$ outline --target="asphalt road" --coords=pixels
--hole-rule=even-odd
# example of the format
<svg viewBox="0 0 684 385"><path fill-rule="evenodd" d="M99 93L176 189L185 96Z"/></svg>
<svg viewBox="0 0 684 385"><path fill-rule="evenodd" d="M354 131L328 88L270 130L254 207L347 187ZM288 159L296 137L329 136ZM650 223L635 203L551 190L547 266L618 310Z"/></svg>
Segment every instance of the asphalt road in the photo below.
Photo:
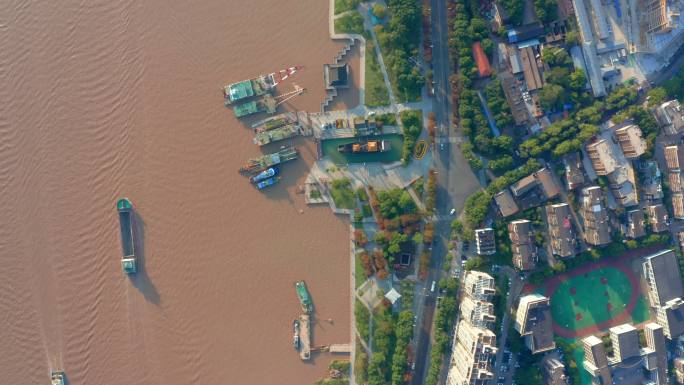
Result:
<svg viewBox="0 0 684 385"><path fill-rule="evenodd" d="M437 218L448 218L450 211L455 208L458 213L462 210L465 199L480 187L478 181L460 152L455 141L447 140L444 146L435 146L434 167L437 172L437 186L436 213ZM432 246L432 257L428 276L422 289L423 295L419 297L418 318L419 331L416 340L416 366L412 383L416 385L424 384L431 346L432 324L438 290L430 291L432 281L438 282L443 275L442 267L446 253L450 231L450 219L435 220L435 240ZM442 139L459 136L450 128L449 101L449 83L450 67L448 51L448 36L446 0L431 0L432 14L431 12L433 53L433 80L435 80L433 105L437 126L436 136Z"/></svg>

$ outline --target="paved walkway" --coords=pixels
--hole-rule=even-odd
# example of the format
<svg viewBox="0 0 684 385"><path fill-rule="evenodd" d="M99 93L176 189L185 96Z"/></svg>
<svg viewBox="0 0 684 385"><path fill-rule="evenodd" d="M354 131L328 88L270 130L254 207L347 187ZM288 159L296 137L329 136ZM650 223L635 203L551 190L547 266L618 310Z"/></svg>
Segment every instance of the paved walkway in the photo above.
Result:
<svg viewBox="0 0 684 385"><path fill-rule="evenodd" d="M369 31L374 44L374 48L385 84L387 88L391 105L397 104L396 96L394 94L389 78L376 34L367 11L375 4L381 4L386 6L385 2L379 1L364 3L359 5L360 11L364 18L364 28Z"/></svg>
<svg viewBox="0 0 684 385"><path fill-rule="evenodd" d="M356 40L360 42L359 47L360 62L359 75L359 105L365 105L365 69L366 41L363 35L355 34L349 34L343 33L337 34L335 31L335 20L348 12L337 15L334 14L335 0L329 0L329 33L332 40Z"/></svg>

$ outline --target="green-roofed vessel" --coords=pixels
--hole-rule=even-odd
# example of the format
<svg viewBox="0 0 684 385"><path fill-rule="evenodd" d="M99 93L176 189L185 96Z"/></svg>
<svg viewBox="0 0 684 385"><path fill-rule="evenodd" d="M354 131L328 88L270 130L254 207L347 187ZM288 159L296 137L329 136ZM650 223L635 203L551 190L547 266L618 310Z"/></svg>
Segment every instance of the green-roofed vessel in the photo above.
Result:
<svg viewBox="0 0 684 385"><path fill-rule="evenodd" d="M296 292L300 302L302 309L305 314L311 314L313 311L313 306L310 295L307 289L306 285L304 281L297 281L295 284Z"/></svg>
<svg viewBox="0 0 684 385"><path fill-rule="evenodd" d="M264 95L258 99L249 101L245 103L240 104L233 106L233 110L237 118L241 118L250 115L261 112L265 112L271 114L275 113L277 107L277 103L273 96L269 94Z"/></svg>
<svg viewBox="0 0 684 385"><path fill-rule="evenodd" d="M292 146L283 146L278 152L270 154L266 154L249 160L239 171L242 175L249 176L253 176L268 168L297 158L298 156L298 151L296 147Z"/></svg>
<svg viewBox="0 0 684 385"><path fill-rule="evenodd" d="M300 66L295 66L272 73L258 76L254 78L230 84L224 87L225 106L227 106L238 102L245 101L253 97L264 95L272 91L278 83L286 79L300 69Z"/></svg>
<svg viewBox="0 0 684 385"><path fill-rule="evenodd" d="M294 124L290 124L281 127L266 131L257 132L254 138L254 143L260 146L286 139L294 137L300 133L299 126Z"/></svg>
<svg viewBox="0 0 684 385"><path fill-rule="evenodd" d="M133 208L130 200L126 198L123 198L118 200L116 205L119 216L123 255L121 261L123 272L127 274L133 274L137 272L137 263L134 244L135 243L133 231Z"/></svg>

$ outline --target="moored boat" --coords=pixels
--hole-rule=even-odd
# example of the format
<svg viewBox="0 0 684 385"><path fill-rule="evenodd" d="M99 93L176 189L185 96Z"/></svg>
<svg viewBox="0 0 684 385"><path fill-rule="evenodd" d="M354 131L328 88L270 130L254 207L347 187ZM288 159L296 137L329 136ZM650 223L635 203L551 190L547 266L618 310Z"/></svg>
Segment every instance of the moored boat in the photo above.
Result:
<svg viewBox="0 0 684 385"><path fill-rule="evenodd" d="M252 97L261 96L273 91L278 83L286 79L303 67L298 66L294 66L272 73L258 76L254 78L230 84L224 87L225 106L247 100Z"/></svg>
<svg viewBox="0 0 684 385"><path fill-rule="evenodd" d="M304 313L309 314L313 313L313 306L310 295L307 289L306 285L304 281L297 281L295 284L296 292L300 302L301 307Z"/></svg>
<svg viewBox="0 0 684 385"><path fill-rule="evenodd" d="M52 371L51 376L51 385L66 385L65 374L63 371Z"/></svg>
<svg viewBox="0 0 684 385"><path fill-rule="evenodd" d="M293 347L297 350L299 349L300 345L300 326L299 328L300 323L298 319L295 319L293 322L294 333L293 338Z"/></svg>
<svg viewBox="0 0 684 385"><path fill-rule="evenodd" d="M250 178L250 182L255 184L261 181L277 175L278 175L279 171L280 170L276 167L271 167Z"/></svg>
<svg viewBox="0 0 684 385"><path fill-rule="evenodd" d="M355 142L344 144L338 146L338 152L343 153L373 153L386 152L391 149L391 145L389 141L385 140L372 140L364 142Z"/></svg>
<svg viewBox="0 0 684 385"><path fill-rule="evenodd" d="M224 94L227 105L244 100L249 99L250 97L263 95L273 89L277 83L275 80L273 73L265 75L261 75L252 79L245 80L227 85L224 89Z"/></svg>
<svg viewBox="0 0 684 385"><path fill-rule="evenodd" d="M258 190L262 190L268 187L275 185L280 179L280 177L276 176L275 176L263 180L263 181L257 183L256 186Z"/></svg>
<svg viewBox="0 0 684 385"><path fill-rule="evenodd" d="M127 274L132 274L137 272L137 264L135 252L135 242L133 230L133 210L132 203L126 198L122 198L117 201L117 209L119 216L123 255L122 256L121 263L123 272Z"/></svg>
<svg viewBox="0 0 684 385"><path fill-rule="evenodd" d="M278 152L270 154L266 154L249 160L244 166L240 168L239 172L244 175L249 176L253 176L268 168L298 158L298 151L296 147L292 146L283 146Z"/></svg>
<svg viewBox="0 0 684 385"><path fill-rule="evenodd" d="M291 138L299 134L299 126L294 124L290 124L278 128L266 131L257 132L254 138L254 143L260 146L286 139Z"/></svg>

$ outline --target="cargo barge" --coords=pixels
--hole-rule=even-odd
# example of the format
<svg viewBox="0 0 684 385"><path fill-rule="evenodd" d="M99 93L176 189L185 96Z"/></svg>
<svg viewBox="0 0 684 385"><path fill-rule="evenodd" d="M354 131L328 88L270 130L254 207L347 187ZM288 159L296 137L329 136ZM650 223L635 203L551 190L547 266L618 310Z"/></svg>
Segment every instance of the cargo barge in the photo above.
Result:
<svg viewBox="0 0 684 385"><path fill-rule="evenodd" d="M135 243L133 231L133 210L131 202L126 198L121 198L117 203L117 209L119 216L122 245L123 254L121 262L123 272L127 274L132 274L137 272L137 264L134 243Z"/></svg>
<svg viewBox="0 0 684 385"><path fill-rule="evenodd" d="M230 84L224 87L225 106L239 102L248 100L252 97L265 95L273 90L278 83L286 79L302 67L295 66L272 73L258 76L254 78Z"/></svg>
<svg viewBox="0 0 684 385"><path fill-rule="evenodd" d="M253 176L268 168L298 158L298 149L293 146L282 147L281 150L275 153L263 155L249 160L239 171L242 175L249 176Z"/></svg>
<svg viewBox="0 0 684 385"><path fill-rule="evenodd" d="M241 118L262 112L269 114L274 114L279 106L288 100L301 94L306 90L296 85L295 85L293 90L275 97L269 94L266 94L256 99L240 104L233 106L233 110L237 118Z"/></svg>
<svg viewBox="0 0 684 385"><path fill-rule="evenodd" d="M307 314L303 314L299 316L300 336L300 349L299 351L301 360L310 360L311 346L310 321L310 316Z"/></svg>
<svg viewBox="0 0 684 385"><path fill-rule="evenodd" d="M281 127L266 131L261 132L257 132L253 140L254 143L260 146L264 146L264 145L282 140L288 139L296 136L300 134L300 129L298 125L293 124L289 124Z"/></svg>
<svg viewBox="0 0 684 385"><path fill-rule="evenodd" d="M313 313L313 306L310 295L307 289L306 285L304 281L297 281L295 284L296 292L299 299L302 310L305 314L309 314Z"/></svg>
<svg viewBox="0 0 684 385"><path fill-rule="evenodd" d="M295 123L297 121L288 114L283 114L258 122L257 124L252 126L257 133L272 130L286 125Z"/></svg>
<svg viewBox="0 0 684 385"><path fill-rule="evenodd" d="M391 150L391 145L389 141L385 140L373 140L365 142L356 142L344 144L338 146L338 151L341 153L377 153L386 152Z"/></svg>

